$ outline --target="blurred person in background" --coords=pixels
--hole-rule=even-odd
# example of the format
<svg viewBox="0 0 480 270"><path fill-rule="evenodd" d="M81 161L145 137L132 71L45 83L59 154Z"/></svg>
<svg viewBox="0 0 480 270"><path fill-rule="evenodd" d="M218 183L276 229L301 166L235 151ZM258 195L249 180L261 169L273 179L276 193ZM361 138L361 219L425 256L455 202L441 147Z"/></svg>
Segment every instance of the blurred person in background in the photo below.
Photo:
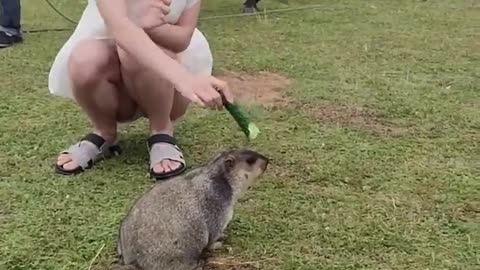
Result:
<svg viewBox="0 0 480 270"><path fill-rule="evenodd" d="M20 0L0 0L0 48L8 47L23 41L20 22L21 18L21 11Z"/></svg>

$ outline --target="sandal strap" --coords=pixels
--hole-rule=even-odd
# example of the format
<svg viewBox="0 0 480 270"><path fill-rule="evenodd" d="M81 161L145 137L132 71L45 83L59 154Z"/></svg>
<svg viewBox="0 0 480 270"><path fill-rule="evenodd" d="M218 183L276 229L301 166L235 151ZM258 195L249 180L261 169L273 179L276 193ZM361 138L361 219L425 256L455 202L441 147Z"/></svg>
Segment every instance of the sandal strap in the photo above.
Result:
<svg viewBox="0 0 480 270"><path fill-rule="evenodd" d="M70 154L73 162L74 162L84 169L90 167L92 163L96 161L109 151L109 149L105 143L105 139L95 134L91 133L85 136L80 142L69 147L69 149L64 152Z"/></svg>
<svg viewBox="0 0 480 270"><path fill-rule="evenodd" d="M182 152L179 147L175 144L175 140L172 136L165 134L157 134L152 136L148 139L150 159L150 168L164 160L170 160L178 162L185 166L185 160L183 156Z"/></svg>
<svg viewBox="0 0 480 270"><path fill-rule="evenodd" d="M81 140L84 141L88 141L94 144L95 145L100 149L105 143L105 139L98 135L94 133L89 133Z"/></svg>
<svg viewBox="0 0 480 270"><path fill-rule="evenodd" d="M151 148L152 148L153 145L157 143L167 143L172 145L176 145L176 140L174 137L167 134L157 134L153 135L148 138L148 147Z"/></svg>

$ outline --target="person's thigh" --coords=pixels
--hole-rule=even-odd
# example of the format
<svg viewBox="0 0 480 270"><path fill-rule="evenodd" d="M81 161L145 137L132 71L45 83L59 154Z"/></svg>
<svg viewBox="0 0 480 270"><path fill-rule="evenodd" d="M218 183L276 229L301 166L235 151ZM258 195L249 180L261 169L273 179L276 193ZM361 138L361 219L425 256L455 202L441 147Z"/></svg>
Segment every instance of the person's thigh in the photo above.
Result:
<svg viewBox="0 0 480 270"><path fill-rule="evenodd" d="M136 85L143 85L143 86L153 90L160 85L170 85L161 83L157 80L154 80L150 83L145 81L152 77L151 75L155 76L152 71L148 70L133 59L120 49L119 50L121 60L122 77L125 87L128 87L128 91L133 95L137 92L139 92L134 89ZM175 121L182 117L186 112L191 101L173 89L168 88L164 91L173 91L173 102L171 111L169 115L171 120ZM162 48L167 55L181 63L178 55L166 49ZM141 97L136 96L135 100L141 100ZM145 114L143 116L148 118ZM148 87L150 85L153 87Z"/></svg>
<svg viewBox="0 0 480 270"><path fill-rule="evenodd" d="M98 89L98 86L107 85L111 86L115 89L114 96L119 105L117 120L121 122L129 121L133 116L137 110L136 104L125 89L120 70L120 63L115 43L107 39L89 39L80 42L73 50L70 56L68 67L70 77L74 87L74 91L85 91L89 94L96 95L90 91L101 91L105 89Z"/></svg>
<svg viewBox="0 0 480 270"><path fill-rule="evenodd" d="M73 49L68 61L68 66L69 74L75 86L78 88L95 84L102 80L107 80L115 84L121 83L120 66L116 50L116 46L108 40L92 39L85 39L87 40L80 41Z"/></svg>
<svg viewBox="0 0 480 270"><path fill-rule="evenodd" d="M213 64L213 57L207 40L203 34L197 29L195 29L190 44L186 50L178 54L172 52L163 48L165 53L182 64L188 71L197 76L209 76L212 74ZM122 74L125 84L131 88L135 84L135 80L141 80L145 77L140 75L150 72L133 59L119 49L120 59L121 57ZM178 120L186 113L191 101L187 98L177 91L174 91L173 105L170 113L170 117L172 121ZM135 93L135 91L130 91L131 93Z"/></svg>

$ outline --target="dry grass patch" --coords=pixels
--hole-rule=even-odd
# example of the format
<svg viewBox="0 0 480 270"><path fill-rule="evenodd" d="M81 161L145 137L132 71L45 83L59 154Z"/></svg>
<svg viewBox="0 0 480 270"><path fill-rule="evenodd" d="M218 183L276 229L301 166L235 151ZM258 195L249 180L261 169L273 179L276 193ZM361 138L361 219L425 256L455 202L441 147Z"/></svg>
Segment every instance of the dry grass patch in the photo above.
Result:
<svg viewBox="0 0 480 270"><path fill-rule="evenodd" d="M255 74L240 73L227 71L221 71L217 76L228 83L237 100L239 103L248 105L253 104L260 105L264 107L283 107L288 105L291 101L285 92L291 84L291 80L279 74L267 72L259 72Z"/></svg>
<svg viewBox="0 0 480 270"><path fill-rule="evenodd" d="M205 270L253 270L262 269L262 264L266 263L273 259L265 259L257 261L241 261L233 257L212 257L207 260L207 264L202 268Z"/></svg>
<svg viewBox="0 0 480 270"><path fill-rule="evenodd" d="M400 126L388 121L382 117L382 115L364 107L352 105L331 104L323 103L325 104L320 104L314 107L310 106L307 110L307 113L320 123L325 124L334 125L347 128L351 128L366 131L374 135L387 136L391 136L395 137L404 135L408 132L408 128Z"/></svg>

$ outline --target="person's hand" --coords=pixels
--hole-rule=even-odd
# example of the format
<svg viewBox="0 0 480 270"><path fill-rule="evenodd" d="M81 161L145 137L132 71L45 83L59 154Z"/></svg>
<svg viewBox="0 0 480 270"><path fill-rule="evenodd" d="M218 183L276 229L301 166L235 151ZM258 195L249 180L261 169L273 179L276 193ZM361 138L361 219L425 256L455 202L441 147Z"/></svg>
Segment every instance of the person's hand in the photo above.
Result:
<svg viewBox="0 0 480 270"><path fill-rule="evenodd" d="M166 23L165 19L166 15L170 12L170 8L171 0L127 0L128 16L132 21L140 27L145 30L149 30L157 27L162 25Z"/></svg>
<svg viewBox="0 0 480 270"><path fill-rule="evenodd" d="M224 104L223 102L223 98L230 103L234 103L234 97L229 88L227 83L223 81L212 76L208 76L206 77L194 77L186 79L176 86L177 91L178 91L187 98L196 103L202 106L210 108L210 109L219 110L223 109Z"/></svg>

